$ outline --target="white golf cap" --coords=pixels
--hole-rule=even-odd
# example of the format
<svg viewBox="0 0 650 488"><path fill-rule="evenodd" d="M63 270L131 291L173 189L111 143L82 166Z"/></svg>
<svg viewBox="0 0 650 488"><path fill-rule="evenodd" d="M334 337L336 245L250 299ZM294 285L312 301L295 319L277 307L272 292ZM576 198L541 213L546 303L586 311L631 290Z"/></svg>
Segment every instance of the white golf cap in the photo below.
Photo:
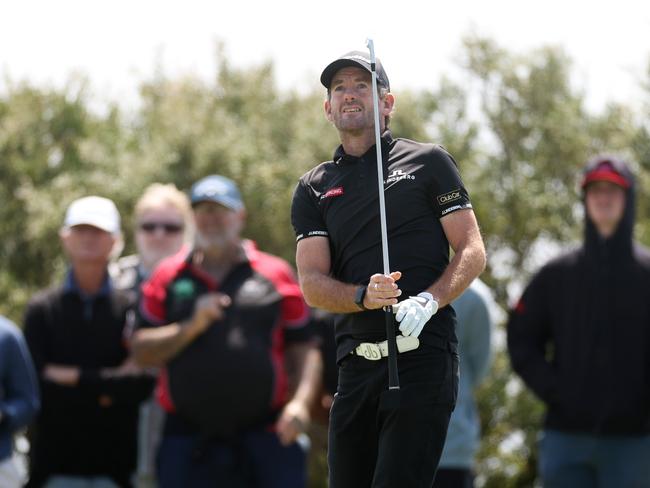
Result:
<svg viewBox="0 0 650 488"><path fill-rule="evenodd" d="M120 234L120 215L114 203L109 199L97 196L88 196L76 200L71 203L67 209L63 225L67 228L79 225L89 225L113 234Z"/></svg>

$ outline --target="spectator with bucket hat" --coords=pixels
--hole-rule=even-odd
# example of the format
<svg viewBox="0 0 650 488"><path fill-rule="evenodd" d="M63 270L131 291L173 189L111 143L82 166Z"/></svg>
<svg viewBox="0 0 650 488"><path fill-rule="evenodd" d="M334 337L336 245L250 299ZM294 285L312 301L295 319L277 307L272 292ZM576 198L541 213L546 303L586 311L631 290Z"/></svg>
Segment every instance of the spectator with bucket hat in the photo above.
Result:
<svg viewBox="0 0 650 488"><path fill-rule="evenodd" d="M141 365L163 367L156 395L167 413L158 460L158 480L161 488L222 486L271 488L300 487L306 484L306 462L304 450L298 442L309 421L309 408L316 398L320 384L320 357L307 328L309 313L289 265L279 258L258 250L253 242L241 237L245 221L244 203L234 181L219 175L211 175L197 182L190 191L196 232L192 249L163 261L143 286L140 314L143 320L134 336L134 352Z"/></svg>

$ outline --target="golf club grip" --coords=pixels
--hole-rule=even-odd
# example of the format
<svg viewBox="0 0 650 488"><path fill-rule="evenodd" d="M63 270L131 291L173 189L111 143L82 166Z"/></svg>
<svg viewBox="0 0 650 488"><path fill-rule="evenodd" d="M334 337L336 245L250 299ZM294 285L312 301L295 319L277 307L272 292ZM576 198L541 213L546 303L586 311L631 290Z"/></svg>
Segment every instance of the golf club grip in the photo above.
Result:
<svg viewBox="0 0 650 488"><path fill-rule="evenodd" d="M389 387L390 390L400 389L397 365L397 348L394 323L394 315L392 309L389 305L385 310L386 329L388 350L388 365Z"/></svg>

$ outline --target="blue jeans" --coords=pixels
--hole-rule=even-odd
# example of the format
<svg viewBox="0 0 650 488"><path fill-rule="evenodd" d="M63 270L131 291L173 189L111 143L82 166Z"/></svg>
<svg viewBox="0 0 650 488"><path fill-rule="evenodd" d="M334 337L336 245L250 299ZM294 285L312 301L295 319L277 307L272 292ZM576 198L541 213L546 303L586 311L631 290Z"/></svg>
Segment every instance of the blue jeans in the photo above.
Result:
<svg viewBox="0 0 650 488"><path fill-rule="evenodd" d="M193 436L167 435L163 437L157 459L159 488L177 488L181 487L204 488L213 488L217 486L232 488L303 488L306 484L306 452L296 443L286 447L281 445L275 432L254 431L243 434L235 441L228 443L217 441L202 442Z"/></svg>
<svg viewBox="0 0 650 488"><path fill-rule="evenodd" d="M106 477L89 477L57 475L55 476L51 476L45 484L43 488L118 488L118 485L116 484L110 479Z"/></svg>
<svg viewBox="0 0 650 488"><path fill-rule="evenodd" d="M619 436L600 436L566 433L554 430L546 430L542 434L540 441L540 463L539 468L544 488L650 488L650 436L633 437Z"/></svg>

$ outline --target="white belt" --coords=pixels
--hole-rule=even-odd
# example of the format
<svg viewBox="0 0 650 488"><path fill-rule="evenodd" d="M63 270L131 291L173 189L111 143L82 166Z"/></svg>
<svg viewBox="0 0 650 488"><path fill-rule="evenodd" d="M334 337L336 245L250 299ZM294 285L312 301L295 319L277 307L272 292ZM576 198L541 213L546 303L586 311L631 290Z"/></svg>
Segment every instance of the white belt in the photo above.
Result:
<svg viewBox="0 0 650 488"><path fill-rule="evenodd" d="M363 357L368 360L377 360L388 356L388 345L387 340L377 343L365 342L356 347L351 353ZM419 346L419 341L418 337L397 335L396 339L397 345L397 350L401 353L417 349Z"/></svg>

